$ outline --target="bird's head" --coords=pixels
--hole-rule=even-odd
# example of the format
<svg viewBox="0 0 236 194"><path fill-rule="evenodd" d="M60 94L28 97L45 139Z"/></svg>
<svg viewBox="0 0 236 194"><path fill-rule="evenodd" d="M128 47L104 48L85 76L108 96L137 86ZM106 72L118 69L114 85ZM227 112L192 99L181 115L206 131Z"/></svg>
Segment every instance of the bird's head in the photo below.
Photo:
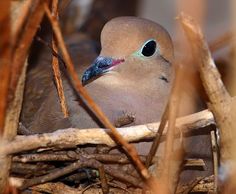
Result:
<svg viewBox="0 0 236 194"><path fill-rule="evenodd" d="M82 79L83 84L85 84L91 80L102 75L110 75L114 74L119 75L121 79L129 79L134 81L146 79L150 81L167 83L172 81L173 75L173 69L171 63L173 59L173 47L171 39L168 33L164 28L152 21L145 19L134 17L118 17L108 22L104 27L101 34L101 45L102 49L99 56L95 60L91 66L84 72Z"/></svg>

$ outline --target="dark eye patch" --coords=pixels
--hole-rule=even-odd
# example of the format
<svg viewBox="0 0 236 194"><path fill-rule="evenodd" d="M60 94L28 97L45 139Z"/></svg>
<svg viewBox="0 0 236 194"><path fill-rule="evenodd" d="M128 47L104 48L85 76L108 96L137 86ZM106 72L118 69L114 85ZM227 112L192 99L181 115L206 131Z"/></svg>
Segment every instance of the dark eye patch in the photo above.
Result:
<svg viewBox="0 0 236 194"><path fill-rule="evenodd" d="M156 51L156 44L155 40L151 40L147 42L146 42L141 51L142 55L146 57L150 57L150 56L154 55L154 54Z"/></svg>

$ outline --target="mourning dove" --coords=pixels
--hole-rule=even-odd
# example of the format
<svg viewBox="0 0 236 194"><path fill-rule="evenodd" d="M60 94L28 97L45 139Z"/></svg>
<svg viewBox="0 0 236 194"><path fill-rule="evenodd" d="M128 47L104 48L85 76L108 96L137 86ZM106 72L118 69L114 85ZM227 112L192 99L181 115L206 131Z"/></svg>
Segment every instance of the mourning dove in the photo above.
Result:
<svg viewBox="0 0 236 194"><path fill-rule="evenodd" d="M134 17L119 17L108 22L104 27L101 34L101 45L102 49L100 54L90 67L81 76L81 69L79 73L82 78L83 83L89 82L92 79L97 78L85 86L92 97L95 101L102 109L113 123L125 113L133 114L135 118L134 124L141 124L149 122L158 121L167 102L173 78L173 67L171 63L173 59L173 48L171 39L167 32L159 25L151 21ZM101 126L96 120L92 114L77 97L68 81L64 78L64 83L65 93L69 111L69 118L64 119L60 109L57 93L52 83L45 83L52 80L46 67L46 71L42 66L30 73L30 77L27 83L38 92L43 91L44 95L36 94L33 95L38 97L38 101L33 103L31 98L30 102L26 102L27 98L29 99L32 91L27 91L27 85L26 87L25 104L41 104L32 110L37 112L32 114L31 122L25 125L32 133L39 133L52 131L58 128L73 127L84 128ZM25 108L23 105L22 122L24 125L24 112ZM85 62L85 66L90 59ZM78 69L82 67L78 65Z"/></svg>
<svg viewBox="0 0 236 194"><path fill-rule="evenodd" d="M101 34L101 45L102 49L100 54L91 66L84 72L82 80L85 83L94 78L99 77L85 86L91 95L112 121L113 123L125 112L134 114L135 120L134 124L142 124L159 120L168 99L173 78L173 66L171 62L173 59L173 48L171 39L167 32L159 25L151 21L134 17L119 17L108 22L104 27Z"/></svg>

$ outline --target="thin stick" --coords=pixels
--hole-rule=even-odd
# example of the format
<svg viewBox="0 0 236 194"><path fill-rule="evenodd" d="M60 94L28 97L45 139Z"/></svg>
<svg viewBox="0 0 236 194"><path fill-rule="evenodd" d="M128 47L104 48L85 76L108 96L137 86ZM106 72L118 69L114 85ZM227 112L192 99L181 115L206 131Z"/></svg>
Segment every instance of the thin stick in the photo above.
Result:
<svg viewBox="0 0 236 194"><path fill-rule="evenodd" d="M213 155L213 159L214 175L214 192L217 193L218 187L218 163L219 165L218 160L218 153L216 140L215 131L213 131L215 130L211 131L211 142Z"/></svg>
<svg viewBox="0 0 236 194"><path fill-rule="evenodd" d="M173 148L174 139L175 129L175 124L178 111L179 97L180 89L180 85L182 77L182 71L181 67L179 67L176 72L176 75L175 84L173 88L169 103L169 113L168 126L167 137L165 147L164 158L164 162L163 177L166 181L167 179L168 187L170 186L173 187L173 186L170 181L174 178L169 176L171 174L170 170L172 162Z"/></svg>
<svg viewBox="0 0 236 194"><path fill-rule="evenodd" d="M31 9L33 0L27 0L22 3L23 4L21 10L20 9L21 14L18 15L17 20L15 17L16 22L14 26L16 26L13 29L13 35L12 39L13 47L14 48L17 43L19 36L23 28L23 26L26 20L27 20L27 16L29 15L30 9Z"/></svg>
<svg viewBox="0 0 236 194"><path fill-rule="evenodd" d="M52 45L51 45L47 42L38 36L36 38L37 42L38 41L49 48L54 56L57 57L60 62L65 66L66 66L65 63L65 62L61 56L60 55L60 54L55 51L52 47Z"/></svg>
<svg viewBox="0 0 236 194"><path fill-rule="evenodd" d="M35 2L35 9L33 10L25 27L25 31L23 32L23 36L22 36L14 55L13 61L12 74L13 75L11 81L11 90L13 94L12 96L14 96L14 93L17 82L21 73L22 67L24 63L28 53L28 50L30 46L34 36L38 28L44 14L44 11L42 2L36 1ZM43 1L46 2L47 2L47 0Z"/></svg>
<svg viewBox="0 0 236 194"><path fill-rule="evenodd" d="M7 112L8 104L9 87L11 72L10 73L11 68L12 56L11 37L10 36L11 32L10 11L10 7L11 1L9 0L5 0L7 1L0 1L0 5L1 9L0 14L0 80L1 78L0 85L0 141L3 141L5 129ZM0 193L4 193L5 188L8 184L8 173L9 175L8 169L10 165L9 164L9 158L0 155L0 164L2 168L6 167L6 169L2 169L0 173ZM12 129L6 129L10 131Z"/></svg>
<svg viewBox="0 0 236 194"><path fill-rule="evenodd" d="M198 183L206 177L197 177L195 180L190 183L190 185L188 185L188 188L182 192L180 193L183 194L189 194Z"/></svg>
<svg viewBox="0 0 236 194"><path fill-rule="evenodd" d="M31 192L34 194L49 193L53 194L57 193L55 194L78 194L79 192L77 188L73 188L68 186L67 185L60 182L55 182L57 183L47 183L34 186L30 188ZM36 192L37 190L37 193Z"/></svg>
<svg viewBox="0 0 236 194"><path fill-rule="evenodd" d="M39 184L46 183L47 182L68 174L78 169L79 168L83 168L87 167L94 168L98 169L101 165L101 163L93 159L86 159L82 157L77 161L63 168L53 170L53 171L46 175L41 176L31 179L26 179L23 183L21 187L21 189L25 189L31 186ZM138 179L130 175L125 174L122 170L117 170L107 166L105 167L104 168L105 172L112 176L118 178L116 179L122 180L131 184L134 186L142 187L140 186L142 186L142 182L141 184Z"/></svg>
<svg viewBox="0 0 236 194"><path fill-rule="evenodd" d="M57 57L53 55L52 58L52 67L57 90L60 102L61 108L65 118L69 116L68 111L68 110L64 93L64 91L61 77L61 73L59 67L59 61ZM52 5L52 14L56 16L58 19L58 0L53 0ZM58 52L58 48L53 34L52 41L52 48L57 54Z"/></svg>
<svg viewBox="0 0 236 194"><path fill-rule="evenodd" d="M102 190L103 194L105 194L109 193L109 188L106 177L104 167L102 164L98 169L99 171L99 175L101 183Z"/></svg>
<svg viewBox="0 0 236 194"><path fill-rule="evenodd" d="M49 9L46 3L44 7L48 18L51 23L54 32L66 63L68 71L72 79L73 84L75 88L86 101L90 107L96 114L96 115L106 128L110 129L112 133L112 136L115 138L118 143L122 145L127 154L129 154L132 159L137 166L137 167L144 178L147 179L151 176L150 175L148 171L141 161L138 156L138 154L134 146L127 143L124 138L120 135L112 124L98 106L92 99L88 94L86 90L83 87L80 81L76 72L72 61L65 45L61 32L59 24L56 18L52 16Z"/></svg>
<svg viewBox="0 0 236 194"><path fill-rule="evenodd" d="M9 87L11 63L11 40L10 33L11 35L10 16L10 0L5 0L7 1L2 1L0 2L0 6L2 10L0 13L0 80L1 78L0 85L0 114L0 137L3 133L3 130L6 112L7 106L8 93Z"/></svg>
<svg viewBox="0 0 236 194"><path fill-rule="evenodd" d="M29 162L34 162L53 161L74 161L79 159L81 154L81 153L73 153L75 154L69 156L67 152L62 154L58 153L59 152L56 152L52 153L29 154L23 154L18 156L14 156L13 159L14 162L20 162L24 163ZM89 155L85 153L82 153L84 157L88 159L95 159L101 162L116 164L128 164L130 163L130 159L124 154L95 154ZM145 156L144 155L140 155L141 160L143 161L145 160ZM156 157L155 156L154 161L156 161L159 159Z"/></svg>
<svg viewBox="0 0 236 194"><path fill-rule="evenodd" d="M32 179L28 179L24 181L21 187L22 190L34 185L45 183L47 182L68 174L78 169L79 168L84 167L85 164L79 160L75 162L61 169L62 168L54 170L48 174L46 175L40 176Z"/></svg>
<svg viewBox="0 0 236 194"><path fill-rule="evenodd" d="M160 145L160 143L161 137L165 128L165 126L167 122L168 112L169 112L168 109L168 105L167 105L163 114L161 120L159 127L154 140L151 147L149 152L147 156L147 158L145 164L147 168L149 167L152 162L153 158L155 155L159 145Z"/></svg>
<svg viewBox="0 0 236 194"><path fill-rule="evenodd" d="M209 48L212 53L215 52L220 49L230 44L234 38L235 38L233 33L231 32L227 32L225 33L216 39L211 42L209 42Z"/></svg>

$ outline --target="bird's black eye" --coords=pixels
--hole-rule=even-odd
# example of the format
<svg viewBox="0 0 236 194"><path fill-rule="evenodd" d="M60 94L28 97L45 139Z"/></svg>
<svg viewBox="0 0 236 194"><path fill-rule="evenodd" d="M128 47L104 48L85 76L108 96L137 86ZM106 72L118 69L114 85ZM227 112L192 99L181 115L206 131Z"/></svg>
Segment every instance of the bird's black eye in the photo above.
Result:
<svg viewBox="0 0 236 194"><path fill-rule="evenodd" d="M143 56L149 57L153 55L156 51L156 44L155 40L150 40L146 42L142 48L141 52Z"/></svg>

